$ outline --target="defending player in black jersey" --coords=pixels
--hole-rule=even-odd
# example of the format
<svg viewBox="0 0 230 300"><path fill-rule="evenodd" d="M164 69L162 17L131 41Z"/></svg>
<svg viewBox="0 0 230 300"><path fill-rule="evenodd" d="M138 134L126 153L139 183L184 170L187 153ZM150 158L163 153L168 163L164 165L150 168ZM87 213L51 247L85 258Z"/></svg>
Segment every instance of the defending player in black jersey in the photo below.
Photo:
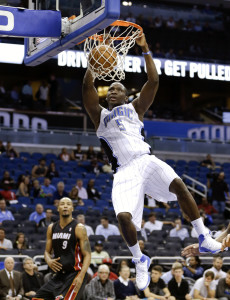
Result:
<svg viewBox="0 0 230 300"><path fill-rule="evenodd" d="M45 254L45 259L48 265L55 273L49 282L42 286L32 299L34 300L39 299L50 300L59 299L74 300L72 299L80 300L87 280L87 270L90 264L91 258L91 250L85 227L81 224L77 224L76 220L72 219L73 204L70 198L62 198L59 203L58 209L60 217L60 220L53 224L49 225L47 232L47 238Z"/></svg>

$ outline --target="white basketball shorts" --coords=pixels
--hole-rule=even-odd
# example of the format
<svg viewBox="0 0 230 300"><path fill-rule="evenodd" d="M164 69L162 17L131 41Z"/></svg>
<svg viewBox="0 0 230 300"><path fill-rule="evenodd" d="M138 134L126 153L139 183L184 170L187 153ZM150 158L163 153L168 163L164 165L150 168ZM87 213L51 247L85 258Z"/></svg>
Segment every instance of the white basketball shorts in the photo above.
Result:
<svg viewBox="0 0 230 300"><path fill-rule="evenodd" d="M145 154L132 160L131 162L124 166L119 168L117 173L114 176L112 195L112 201L116 215L122 212L129 212L132 216L132 220L137 230L141 230L141 224L144 205L144 195L146 194L157 200L163 202L174 201L178 200L175 194L169 191L169 186L174 179L179 177L170 166L153 155Z"/></svg>

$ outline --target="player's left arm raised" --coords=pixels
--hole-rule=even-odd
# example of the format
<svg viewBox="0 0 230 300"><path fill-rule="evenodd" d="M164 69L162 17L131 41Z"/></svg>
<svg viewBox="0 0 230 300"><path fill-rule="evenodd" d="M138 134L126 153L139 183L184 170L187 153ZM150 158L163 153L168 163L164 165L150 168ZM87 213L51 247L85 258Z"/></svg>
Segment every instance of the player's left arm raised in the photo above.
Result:
<svg viewBox="0 0 230 300"><path fill-rule="evenodd" d="M142 36L136 39L136 43L141 47L143 53L145 53L144 56L146 65L147 73L148 80L147 81L142 88L139 97L135 99L132 103L139 116L140 119L143 120L144 115L153 102L159 85L159 78L156 67L155 65L151 54L145 54L150 52L148 45L145 38L145 37L144 33Z"/></svg>
<svg viewBox="0 0 230 300"><path fill-rule="evenodd" d="M81 286L88 268L90 266L91 258L91 248L90 243L88 239L87 232L84 226L85 225L79 224L76 227L75 231L75 235L76 237L80 242L80 246L81 252L83 256L83 263L82 268L79 274L74 281L75 286L74 291L77 292L78 292Z"/></svg>

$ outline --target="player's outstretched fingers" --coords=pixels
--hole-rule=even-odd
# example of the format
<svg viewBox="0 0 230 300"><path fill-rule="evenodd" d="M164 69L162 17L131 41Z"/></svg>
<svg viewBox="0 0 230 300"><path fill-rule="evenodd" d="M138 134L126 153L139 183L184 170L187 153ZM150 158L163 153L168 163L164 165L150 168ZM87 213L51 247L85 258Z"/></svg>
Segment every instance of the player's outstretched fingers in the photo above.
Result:
<svg viewBox="0 0 230 300"><path fill-rule="evenodd" d="M223 250L227 247L230 247L230 234L229 234L223 239L222 244L221 251L225 251Z"/></svg>
<svg viewBox="0 0 230 300"><path fill-rule="evenodd" d="M187 257L200 255L199 248L199 244L193 244L191 245L190 245L186 247L182 250L181 255Z"/></svg>

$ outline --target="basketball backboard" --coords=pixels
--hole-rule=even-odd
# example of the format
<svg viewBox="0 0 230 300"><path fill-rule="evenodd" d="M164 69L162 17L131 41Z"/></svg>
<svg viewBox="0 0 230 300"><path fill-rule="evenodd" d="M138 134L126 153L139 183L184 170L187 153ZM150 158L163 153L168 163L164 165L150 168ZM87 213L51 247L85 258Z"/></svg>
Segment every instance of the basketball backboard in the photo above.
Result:
<svg viewBox="0 0 230 300"><path fill-rule="evenodd" d="M39 10L43 9L54 10L61 10L62 18L61 36L58 38L25 38L25 57L24 61L26 65L35 66L44 62L62 51L73 47L88 37L100 31L118 19L120 14L120 0L74 0L70 1L58 0L29 0L29 8ZM68 18L74 15L76 17Z"/></svg>

